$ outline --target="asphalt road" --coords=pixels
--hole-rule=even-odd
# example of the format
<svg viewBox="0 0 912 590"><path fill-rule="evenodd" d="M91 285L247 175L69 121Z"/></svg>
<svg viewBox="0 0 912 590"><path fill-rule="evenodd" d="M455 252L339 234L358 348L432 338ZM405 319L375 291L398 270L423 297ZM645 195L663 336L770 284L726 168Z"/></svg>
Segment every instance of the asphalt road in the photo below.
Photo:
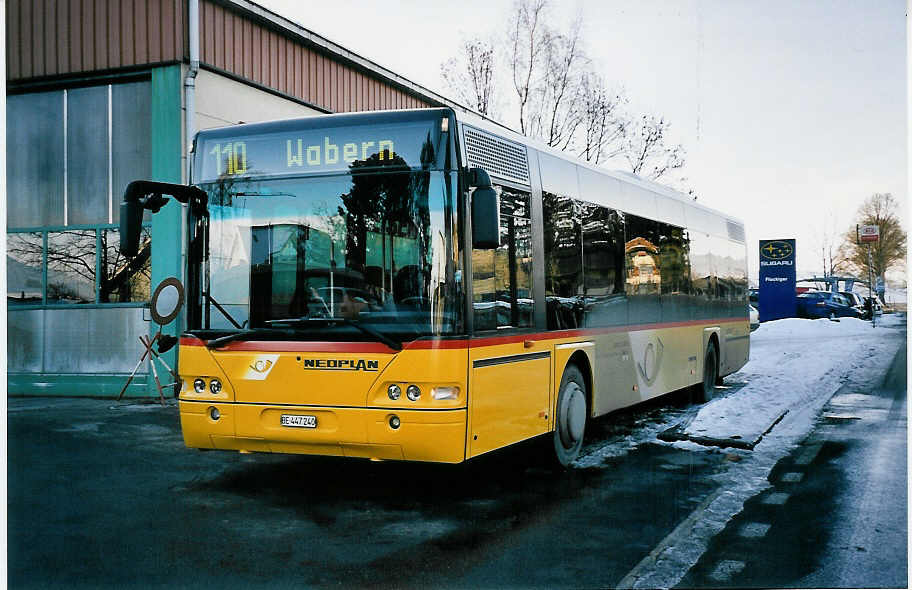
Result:
<svg viewBox="0 0 912 590"><path fill-rule="evenodd" d="M614 585L713 489L704 477L723 466L725 453L690 453L659 444L645 444L621 458L585 469L560 472L534 467L535 445L528 445L459 466L388 463L259 454L245 455L184 449L175 407L99 400L30 398L9 400L8 527L9 587L181 587L423 586L446 587L604 587ZM593 425L594 440L622 437L654 416L684 411L667 400L661 405L621 414Z"/></svg>
<svg viewBox="0 0 912 590"><path fill-rule="evenodd" d="M736 457L723 450L693 452L657 442L633 443L619 456L598 450L667 426L687 410L679 397L601 418L590 428L590 467L563 472L536 467L536 445L525 445L458 466L446 466L188 450L182 445L176 405L79 399L18 398L8 400L8 577L10 588L55 587L472 587L602 588L615 586L707 498L719 491L710 476L726 469ZM734 551L740 515L715 540L681 585L839 585L813 573L843 571L841 580L853 580L850 566L862 551L842 547L845 534L864 549L874 568L878 559L893 562L905 548L886 554L879 547L880 532L853 518L854 502L895 503L905 509L905 383L901 395L886 387L871 393L886 409L861 419L821 425L815 431L822 443L801 484L777 483L809 487L806 502L797 493L779 509L795 510L749 521L770 525L765 537L740 546L754 556ZM791 551L810 551L807 566L786 569L754 564L782 553L782 538L792 539ZM871 452L897 458L901 448L903 464L893 463L893 477L875 479L870 464ZM888 540L905 539L906 522L892 511ZM770 475L772 482L797 469L782 461ZM710 577L721 562L728 562L725 583ZM761 507L765 494L747 503L743 516ZM870 408L871 400L845 398L862 405ZM899 579L894 567L884 583Z"/></svg>

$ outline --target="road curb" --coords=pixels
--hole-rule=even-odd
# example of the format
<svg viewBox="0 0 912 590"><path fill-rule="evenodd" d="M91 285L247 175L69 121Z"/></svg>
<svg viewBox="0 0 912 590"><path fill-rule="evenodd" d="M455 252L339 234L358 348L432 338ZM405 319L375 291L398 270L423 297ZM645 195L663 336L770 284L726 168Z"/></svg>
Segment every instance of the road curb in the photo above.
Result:
<svg viewBox="0 0 912 590"><path fill-rule="evenodd" d="M660 440L667 442L690 441L706 446L728 447L751 450L788 414L789 410L786 409L779 414L755 439L751 440L730 437L722 438L691 435L687 434L686 430L693 418L679 423L664 431L660 432L657 436Z"/></svg>

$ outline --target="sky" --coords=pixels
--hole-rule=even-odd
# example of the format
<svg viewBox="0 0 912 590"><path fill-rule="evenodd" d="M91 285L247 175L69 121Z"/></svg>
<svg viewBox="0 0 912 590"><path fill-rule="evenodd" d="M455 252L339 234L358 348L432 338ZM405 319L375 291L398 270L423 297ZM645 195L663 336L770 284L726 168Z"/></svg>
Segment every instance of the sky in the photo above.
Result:
<svg viewBox="0 0 912 590"><path fill-rule="evenodd" d="M629 0L556 0L552 6L552 24L566 28L577 14L582 16L585 50L610 87L625 90L631 112L661 115L672 123L671 138L688 151L683 175L702 203L745 221L751 279L756 280L758 264L757 245L760 239L797 238L798 278L822 270L819 247L824 232L851 228L857 209L870 194L890 192L903 204L902 217L908 229L906 3L895 0L872 2L833 1ZM451 96L440 75L440 65L458 52L461 41L468 36L491 34L504 41L513 0L461 0L457 3L408 0L390 3L343 0L307 3L290 0L257 0L261 5L342 46L442 95ZM517 128L506 108L504 123ZM502 97L509 97L510 87L502 86Z"/></svg>

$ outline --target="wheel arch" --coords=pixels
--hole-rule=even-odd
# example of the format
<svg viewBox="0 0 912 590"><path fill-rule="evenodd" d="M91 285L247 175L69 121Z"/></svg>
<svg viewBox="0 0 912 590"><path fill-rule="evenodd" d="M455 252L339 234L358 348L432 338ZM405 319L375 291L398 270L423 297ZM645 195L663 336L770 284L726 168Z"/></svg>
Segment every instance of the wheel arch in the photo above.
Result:
<svg viewBox="0 0 912 590"><path fill-rule="evenodd" d="M720 374L721 362L723 352L721 346L719 333L722 330L718 327L704 329L704 343L702 357L704 360L708 349L711 344L714 344L716 349L716 364L717 374Z"/></svg>
<svg viewBox="0 0 912 590"><path fill-rule="evenodd" d="M554 404L557 404L557 396L564 373L569 365L574 364L580 371L583 377L586 390L588 413L590 417L594 416L594 385L595 381L593 360L594 346L591 342L568 345L561 345L556 348L556 368L554 380Z"/></svg>
<svg viewBox="0 0 912 590"><path fill-rule="evenodd" d="M591 411L592 407L593 385L593 380L591 364L588 355L582 350L576 350L568 360L567 365L572 364L576 365L583 375L587 392L587 402Z"/></svg>
<svg viewBox="0 0 912 590"><path fill-rule="evenodd" d="M593 369L594 344L590 342L557 345L555 352L555 371L554 379L555 385L552 408L551 435L546 438L553 450L549 453L561 468L566 468L578 457L583 443L586 422L594 417L593 410L593 385L595 381ZM573 386L563 383L573 365ZM582 386L586 389L584 397L579 395L579 387L575 384L582 378ZM579 376L574 375L578 370Z"/></svg>

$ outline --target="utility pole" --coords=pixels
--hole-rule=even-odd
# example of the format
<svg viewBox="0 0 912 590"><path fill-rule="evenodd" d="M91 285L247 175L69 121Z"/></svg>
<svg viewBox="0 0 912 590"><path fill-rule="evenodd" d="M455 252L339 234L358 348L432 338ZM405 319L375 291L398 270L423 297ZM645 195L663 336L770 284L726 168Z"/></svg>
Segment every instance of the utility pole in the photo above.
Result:
<svg viewBox="0 0 912 590"><path fill-rule="evenodd" d="M871 296L871 305L872 315L871 319L872 323L872 327L876 327L876 318L875 307L873 297L875 296L874 283L874 278L873 259L871 249L871 243L867 244L867 249L869 272L869 289Z"/></svg>

